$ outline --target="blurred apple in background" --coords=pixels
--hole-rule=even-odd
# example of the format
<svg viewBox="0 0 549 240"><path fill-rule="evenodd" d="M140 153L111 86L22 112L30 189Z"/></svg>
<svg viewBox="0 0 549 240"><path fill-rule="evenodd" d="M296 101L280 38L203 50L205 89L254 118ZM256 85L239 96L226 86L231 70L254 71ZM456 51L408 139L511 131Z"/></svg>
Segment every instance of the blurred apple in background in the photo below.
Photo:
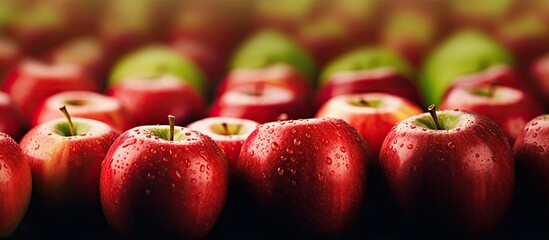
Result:
<svg viewBox="0 0 549 240"><path fill-rule="evenodd" d="M217 52L213 49L199 42L192 40L186 40L182 39L174 42L170 43L169 47L175 51L175 52L188 59L195 63L201 69L205 76L206 80L205 86L209 89L214 89L218 84L220 76L225 68L225 59L221 54Z"/></svg>
<svg viewBox="0 0 549 240"><path fill-rule="evenodd" d="M249 37L235 52L229 65L229 70L232 70L242 68L262 68L276 64L286 64L293 67L297 70L304 76L312 82L315 75L315 64L312 59L306 51L295 43L292 39L280 32L269 30L265 30L256 33Z"/></svg>
<svg viewBox="0 0 549 240"><path fill-rule="evenodd" d="M507 138L510 144L512 145L528 121L535 117L544 113L544 108L527 94L524 92L510 87L500 86L496 86L493 84L482 84L480 85L454 88L449 91L441 103L441 109L458 109L472 112L480 114L490 119L499 126Z"/></svg>
<svg viewBox="0 0 549 240"><path fill-rule="evenodd" d="M458 0L447 1L450 5L450 17L455 29L471 27L477 28L483 30L490 30L497 26L498 22L508 17L511 12L518 8L518 4L521 0L486 0L480 1Z"/></svg>
<svg viewBox="0 0 549 240"><path fill-rule="evenodd" d="M411 116L419 114L423 112L421 108L411 101L392 95L381 93L367 93L363 94L358 94L342 95L332 98L321 107L316 114L315 118L327 117L343 119L352 126L357 129L364 139L372 153L372 162L368 163L377 170L379 167L378 156L384 139L394 125L399 122Z"/></svg>
<svg viewBox="0 0 549 240"><path fill-rule="evenodd" d="M22 137L23 131L26 123L22 117L21 113L18 106L12 99L9 95L5 93L0 91L0 132L5 133L17 141Z"/></svg>
<svg viewBox="0 0 549 240"><path fill-rule="evenodd" d="M263 123L279 120L305 118L312 116L312 107L307 103L305 98L295 93L289 89L270 84L260 83L238 86L227 91L215 100L207 116L216 117L214 116L232 117L248 119Z"/></svg>
<svg viewBox="0 0 549 240"><path fill-rule="evenodd" d="M259 123L247 119L226 117L211 117L209 118L205 118L192 123L187 126L190 129L198 131L212 138L224 153L227 159L231 176L231 180L237 180L240 175L237 168L238 160L242 146L249 135L255 130Z"/></svg>
<svg viewBox="0 0 549 240"><path fill-rule="evenodd" d="M8 237L14 232L25 215L31 198L32 187L31 170L19 145L8 135L0 131L0 179L2 183L0 186L0 194L3 196L0 199L0 238Z"/></svg>
<svg viewBox="0 0 549 240"><path fill-rule="evenodd" d="M273 1L267 0L255 1L252 14L252 23L255 30L270 29L275 29L282 32L289 33L293 31L300 23L313 14L317 7L319 1L313 0L304 0L300 1L288 0Z"/></svg>
<svg viewBox="0 0 549 240"><path fill-rule="evenodd" d="M487 35L479 31L475 30L467 29L455 33L434 49L426 61L420 77L419 85L422 91L425 104L437 104L442 100L443 96L452 83L457 80L460 76L470 74L484 70L495 65L512 65L514 61L513 57L501 46Z"/></svg>
<svg viewBox="0 0 549 240"><path fill-rule="evenodd" d="M53 64L70 64L75 65L81 68L83 72L90 76L94 79L98 86L102 87L104 86L108 68L112 62L112 60L104 46L96 39L92 37L80 37L65 43L49 51L45 57L46 62Z"/></svg>
<svg viewBox="0 0 549 240"><path fill-rule="evenodd" d="M17 43L13 40L5 37L0 37L0 84L1 84L6 73L17 64L20 60L24 58L25 54L23 48Z"/></svg>
<svg viewBox="0 0 549 240"><path fill-rule="evenodd" d="M152 79L164 75L172 75L182 82L189 85L201 94L206 93L206 84L201 71L195 64L164 45L149 45L125 56L114 65L109 76L108 86L110 87L122 82L137 78L147 79L148 78Z"/></svg>
<svg viewBox="0 0 549 240"><path fill-rule="evenodd" d="M67 109L71 114L72 117L77 117L97 120L107 124L119 131L124 131L129 129L131 120L124 108L122 106L118 99L102 95L98 93L85 91L65 91L48 97L41 106L37 108L31 121L31 127L51 120L64 117L63 113L59 111L59 107L66 105Z"/></svg>
<svg viewBox="0 0 549 240"><path fill-rule="evenodd" d="M533 88L541 99L546 107L549 107L549 54L545 54L545 55L537 59L531 66L530 70L530 74L532 78L532 82Z"/></svg>
<svg viewBox="0 0 549 240"><path fill-rule="evenodd" d="M489 85L495 83L500 86L506 86L518 89L525 92L529 96L533 97L534 91L530 86L528 81L518 72L516 68L508 65L494 65L479 71L457 77L455 81L451 84L447 91L447 92L451 91L454 87L464 87L484 85Z"/></svg>
<svg viewBox="0 0 549 240"><path fill-rule="evenodd" d="M3 84L3 90L11 96L21 109L24 117L30 119L34 111L47 97L60 92L72 90L98 91L98 87L93 79L92 79L76 66L64 64L56 64L50 65L30 59L26 59L20 63L8 73Z"/></svg>
<svg viewBox="0 0 549 240"><path fill-rule="evenodd" d="M203 96L199 91L189 84L178 77L167 74L160 74L160 75L148 77L126 77L108 89L107 94L119 100L123 107L130 116L132 126L151 125L165 123L165 116L170 114L176 116L176 124L185 125L191 122L199 119L204 115L206 108L206 104Z"/></svg>
<svg viewBox="0 0 549 240"><path fill-rule="evenodd" d="M414 72L407 62L391 51L380 47L367 47L353 50L336 59L325 68L320 76L319 87L315 101L315 105L318 107L331 98L338 95L356 93L379 92L396 95L410 100L417 103L421 102L415 85Z"/></svg>

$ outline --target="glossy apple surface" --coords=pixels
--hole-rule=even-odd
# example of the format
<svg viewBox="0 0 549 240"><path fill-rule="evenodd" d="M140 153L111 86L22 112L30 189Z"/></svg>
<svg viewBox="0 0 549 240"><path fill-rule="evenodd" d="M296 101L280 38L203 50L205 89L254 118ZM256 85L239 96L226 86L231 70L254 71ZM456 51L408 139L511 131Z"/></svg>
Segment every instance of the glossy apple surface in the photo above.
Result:
<svg viewBox="0 0 549 240"><path fill-rule="evenodd" d="M342 119L357 129L367 144L372 154L373 165L379 167L378 157L383 141L393 126L397 123L409 117L423 112L420 107L408 100L392 95L380 93L367 93L365 94L359 94L343 95L332 98L320 108L315 117L329 117Z"/></svg>
<svg viewBox="0 0 549 240"><path fill-rule="evenodd" d="M2 196L0 199L0 237L8 237L14 232L23 218L27 210L30 201L32 189L32 181L30 168L19 146L12 138L4 133L0 132L0 182L3 182L0 186L0 193Z"/></svg>
<svg viewBox="0 0 549 240"><path fill-rule="evenodd" d="M227 159L232 178L235 179L238 177L237 163L243 143L251 133L259 124L257 122L245 119L225 117L212 117L208 118L205 118L192 123L187 126L190 129L198 131L209 136L220 148L224 153Z"/></svg>
<svg viewBox="0 0 549 240"><path fill-rule="evenodd" d="M414 116L400 122L391 130L383 143L379 159L390 190L402 212L418 225L429 231L444 229L472 234L481 234L495 230L503 219L513 195L515 180L515 167L511 148L502 131L490 120L480 115L463 111L446 110L437 112L440 129L436 127L432 117L427 113Z"/></svg>
<svg viewBox="0 0 549 240"><path fill-rule="evenodd" d="M486 85L482 86L455 88L448 92L441 105L441 109L459 109L477 113L482 115L488 118L498 125L506 136L510 143L512 145L528 121L544 112L543 107L525 93L519 90L513 88L502 86L495 86L492 95L489 93L491 86Z"/></svg>
<svg viewBox="0 0 549 240"><path fill-rule="evenodd" d="M18 107L15 103L10 96L5 93L0 91L0 132L6 133L10 136L15 139L19 139L22 134L23 128L25 124L20 111Z"/></svg>
<svg viewBox="0 0 549 240"><path fill-rule="evenodd" d="M169 75L161 75L150 78L129 77L125 80L109 88L107 95L117 98L129 114L132 121L132 126L159 124L165 122L165 116L170 114L175 116L176 124L182 125L187 124L202 117L205 111L205 101L200 93L190 85L183 82L177 77Z"/></svg>
<svg viewBox="0 0 549 240"><path fill-rule="evenodd" d="M66 119L58 119L43 123L32 128L23 138L20 143L21 148L31 167L33 182L33 191L41 202L48 206L60 206L73 203L85 205L90 204L97 204L99 199L99 178L101 170L101 164L109 148L119 134L119 132L106 124L95 120L80 118L72 118L76 135L71 134L68 123Z"/></svg>
<svg viewBox="0 0 549 240"><path fill-rule="evenodd" d="M522 187L524 191L539 200L544 205L540 207L549 210L549 151L548 147L549 141L549 115L545 114L537 117L528 122L524 129L515 142L513 149L515 153L515 157L517 170L517 181L520 176L522 184L517 186L517 188Z"/></svg>
<svg viewBox="0 0 549 240"><path fill-rule="evenodd" d="M296 119L309 117L311 110L303 96L300 96L288 89L268 84L252 84L238 87L226 92L218 98L213 104L208 115L212 117L218 116L243 118L252 120L263 123L279 120L281 115L286 115L288 119Z"/></svg>
<svg viewBox="0 0 549 240"><path fill-rule="evenodd" d="M222 152L210 138L198 132L175 126L173 142L169 140L169 126L162 126L143 126L131 129L122 134L111 147L103 163L100 188L102 205L107 221L116 232L126 237L164 237L192 239L204 237L214 225L224 205L229 185L229 173L227 162Z"/></svg>
<svg viewBox="0 0 549 240"><path fill-rule="evenodd" d="M64 118L63 113L58 109L66 104L68 112L74 117L87 118L97 120L103 122L120 131L124 131L128 129L130 125L130 120L128 114L122 106L118 99L102 95L98 93L86 91L66 91L51 96L46 99L43 105L35 111L31 126L33 126L52 120L59 118Z"/></svg>
<svg viewBox="0 0 549 240"><path fill-rule="evenodd" d="M32 60L26 60L21 62L13 69L7 75L3 84L3 91L9 94L20 107L24 117L30 119L36 107L44 101L48 97L54 94L64 91L76 90L93 91L97 91L98 87L93 80L88 76L79 68L73 65L57 64L53 65L49 65Z"/></svg>
<svg viewBox="0 0 549 240"><path fill-rule="evenodd" d="M281 222L297 224L311 233L323 236L337 235L352 227L356 221L362 205L366 188L367 172L367 162L371 160L367 146L357 131L343 120L337 119L323 118L317 119L293 120L274 122L261 125L250 135L244 144L238 162L238 170L242 175L243 181L257 201L270 212L278 216Z"/></svg>

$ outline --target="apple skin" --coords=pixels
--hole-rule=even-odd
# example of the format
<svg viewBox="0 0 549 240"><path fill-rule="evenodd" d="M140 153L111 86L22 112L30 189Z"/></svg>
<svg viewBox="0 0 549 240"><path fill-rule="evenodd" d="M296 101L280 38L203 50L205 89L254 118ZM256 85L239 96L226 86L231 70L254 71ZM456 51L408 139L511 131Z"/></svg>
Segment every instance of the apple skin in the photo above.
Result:
<svg viewBox="0 0 549 240"><path fill-rule="evenodd" d="M487 85L474 87L460 87L452 89L443 100L440 107L442 109L460 109L480 114L490 119L499 126L512 146L514 142L528 121L535 117L544 113L544 108L538 103L524 92L513 88L502 86L495 86L493 98L485 95L477 95L475 91L487 91L491 87Z"/></svg>
<svg viewBox="0 0 549 240"><path fill-rule="evenodd" d="M241 150L242 146L247 138L251 133L260 124L256 122L248 119L224 117L211 117L209 118L205 118L192 123L187 126L190 129L198 131L211 137L224 153L227 159L232 179L237 179L238 177L237 163ZM223 133L213 131L214 126L217 125L218 129L222 131L222 123L228 124L229 131L231 129L230 125L239 124L239 132L229 135Z"/></svg>
<svg viewBox="0 0 549 240"><path fill-rule="evenodd" d="M482 234L494 230L502 220L511 201L515 182L515 169L512 149L501 130L490 120L480 115L463 111L448 110L436 112L443 126L451 123L450 118L455 116L455 126L446 130L435 130L424 124L434 125L431 116L427 113L414 116L400 122L390 131L383 144L380 155L380 162L390 190L405 215L417 222L419 227L429 226L426 230L430 232L440 228L470 234Z"/></svg>
<svg viewBox="0 0 549 240"><path fill-rule="evenodd" d="M203 116L206 108L206 103L201 94L191 86L182 81L178 77L167 75L161 75L151 78L146 78L130 77L111 87L107 90L107 95L118 99L130 116L132 126L159 124L165 122L165 116L170 114L175 116L176 124L181 125L185 125Z"/></svg>
<svg viewBox="0 0 549 240"><path fill-rule="evenodd" d="M454 33L433 50L427 58L422 71L419 83L425 103L432 104L439 104L450 86L454 82L461 76L484 70L492 66L499 65L513 65L514 60L511 54L494 40L484 33L477 30L465 29Z"/></svg>
<svg viewBox="0 0 549 240"><path fill-rule="evenodd" d="M13 233L23 218L27 210L31 198L32 188L32 181L30 168L19 146L12 138L4 133L0 132L0 180L2 183L0 186L0 194L3 196L0 199L0 237L8 237Z"/></svg>
<svg viewBox="0 0 549 240"><path fill-rule="evenodd" d="M11 39L3 37L0 37L0 85L5 75L13 66L17 64L17 62L24 58L25 54L21 46Z"/></svg>
<svg viewBox="0 0 549 240"><path fill-rule="evenodd" d="M99 200L99 180L102 162L109 148L120 133L105 123L94 120L81 118L72 118L77 135L71 136L60 131L55 127L61 124L66 124L68 129L67 119L57 119L35 126L24 136L20 143L21 148L31 168L34 192L41 203L47 206L57 207L66 204L75 204L80 205L97 204Z"/></svg>
<svg viewBox="0 0 549 240"><path fill-rule="evenodd" d="M538 95L542 100L545 106L549 108L549 55L544 55L536 60L531 66L530 70L530 74L532 77L532 84L536 90Z"/></svg>
<svg viewBox="0 0 549 240"><path fill-rule="evenodd" d="M515 142L513 148L515 155L515 160L517 171L517 188L533 196L541 202L543 206L534 206L533 208L542 207L545 211L549 210L549 152L547 148L549 141L549 115L545 114L537 117L528 122L524 129ZM533 202L528 199L528 205Z"/></svg>
<svg viewBox="0 0 549 240"><path fill-rule="evenodd" d="M35 112L31 121L31 127L58 118L64 118L63 113L59 111L59 108L66 105L68 111L72 117L88 118L103 122L120 131L124 131L130 128L129 115L122 106L118 99L93 92L85 91L66 91L48 97L44 102Z"/></svg>
<svg viewBox="0 0 549 240"><path fill-rule="evenodd" d="M249 84L236 87L220 96L214 102L208 114L209 118L218 116L242 118L249 119L260 123L264 123L279 120L281 115L285 114L290 119L306 118L312 116L311 108L304 97L296 94L289 89L262 82L261 84Z"/></svg>
<svg viewBox="0 0 549 240"><path fill-rule="evenodd" d="M305 78L300 72L290 66L283 64L276 64L260 68L245 68L235 69L229 72L220 84L217 90L217 97L220 97L224 93L239 86L245 85L266 83L286 88L292 90L295 94L305 96L305 97L310 96L312 87L310 81Z"/></svg>
<svg viewBox="0 0 549 240"><path fill-rule="evenodd" d="M0 117L0 132L5 133L15 140L19 140L22 134L24 126L25 125L21 115L21 113L18 107L8 94L0 91Z"/></svg>
<svg viewBox="0 0 549 240"><path fill-rule="evenodd" d="M196 239L203 238L213 226L224 205L229 185L229 173L227 162L222 152L212 139L201 133L180 127L175 127L174 141L169 141L152 133L150 129L159 129L168 131L169 126L141 126L122 133L109 150L102 167L100 188L102 205L105 216L111 227L118 233L126 237L154 237L188 239Z"/></svg>
<svg viewBox="0 0 549 240"><path fill-rule="evenodd" d="M20 108L25 118L30 119L36 107L40 104L48 97L59 92L75 90L94 91L98 91L98 87L91 78L81 71L81 69L73 65L58 64L50 65L32 60L24 60L8 73L3 84L3 90L10 95Z"/></svg>
<svg viewBox="0 0 549 240"><path fill-rule="evenodd" d="M519 73L515 68L508 65L494 65L483 70L475 72L471 74L466 74L459 77L452 83L447 91L448 92L457 87L472 87L477 86L488 85L496 81L498 85L512 87L533 95L533 91L525 80Z"/></svg>
<svg viewBox="0 0 549 240"><path fill-rule="evenodd" d="M332 236L340 234L352 227L356 221L362 206L366 188L367 176L367 162L371 160L368 147L354 127L339 119L322 118L316 119L293 120L273 122L260 125L248 138L242 148L238 163L238 169L245 185L257 201L270 212L274 214L279 214L280 221L293 223L316 235L325 236Z"/></svg>
<svg viewBox="0 0 549 240"><path fill-rule="evenodd" d="M423 112L421 108L411 101L392 95L380 93L367 93L365 94L359 94L341 95L333 98L328 101L320 108L316 114L315 118L325 117L329 117L342 119L358 130L367 144L372 154L372 167L379 168L378 156L384 139L395 124L411 116L419 114ZM366 105L360 105L359 100L363 100L370 103L379 102L378 106Z"/></svg>

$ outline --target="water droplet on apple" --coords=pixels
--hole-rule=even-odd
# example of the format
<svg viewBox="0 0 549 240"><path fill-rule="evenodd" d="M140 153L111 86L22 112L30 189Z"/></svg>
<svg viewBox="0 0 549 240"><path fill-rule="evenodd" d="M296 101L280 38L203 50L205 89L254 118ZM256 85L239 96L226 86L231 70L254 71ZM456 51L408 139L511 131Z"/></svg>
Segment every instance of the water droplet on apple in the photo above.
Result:
<svg viewBox="0 0 549 240"><path fill-rule="evenodd" d="M197 180L194 178L192 178L191 181L191 183L196 184Z"/></svg>
<svg viewBox="0 0 549 240"><path fill-rule="evenodd" d="M534 126L538 124L537 120L536 122L534 122L530 125Z"/></svg>
<svg viewBox="0 0 549 240"><path fill-rule="evenodd" d="M185 132L185 134L184 132L185 136L191 136L191 132Z"/></svg>
<svg viewBox="0 0 549 240"><path fill-rule="evenodd" d="M346 152L346 148L342 146L341 148L340 146L340 151L344 153Z"/></svg>
<svg viewBox="0 0 549 240"><path fill-rule="evenodd" d="M254 150L251 150L250 152L250 156L254 156L255 153Z"/></svg>
<svg viewBox="0 0 549 240"><path fill-rule="evenodd" d="M534 138L537 137L537 133L533 133L533 136Z"/></svg>
<svg viewBox="0 0 549 240"><path fill-rule="evenodd" d="M191 165L191 161L188 159L185 160L185 165L186 167L190 167Z"/></svg>
<svg viewBox="0 0 549 240"><path fill-rule="evenodd" d="M415 125L411 125L410 127L411 129L415 129L417 127Z"/></svg>
<svg viewBox="0 0 549 240"><path fill-rule="evenodd" d="M398 141L399 140L395 139L393 140L393 144L396 144Z"/></svg>
<svg viewBox="0 0 549 240"><path fill-rule="evenodd" d="M538 152L544 153L543 152L545 151L544 148L545 147L539 146L537 148Z"/></svg>
<svg viewBox="0 0 549 240"><path fill-rule="evenodd" d="M294 180L291 181L292 185L292 186L296 186L297 182Z"/></svg>
<svg viewBox="0 0 549 240"><path fill-rule="evenodd" d="M342 156L338 153L335 155L337 159L340 159L341 157Z"/></svg>
<svg viewBox="0 0 549 240"><path fill-rule="evenodd" d="M309 138L312 136L308 133L305 133L305 135L308 139Z"/></svg>
<svg viewBox="0 0 549 240"><path fill-rule="evenodd" d="M208 160L207 155L205 151L200 151L199 154L202 159L207 160L207 158Z"/></svg>
<svg viewBox="0 0 549 240"><path fill-rule="evenodd" d="M149 173L147 173L147 178L152 181L153 179L154 181L155 177L153 174Z"/></svg>
<svg viewBox="0 0 549 240"><path fill-rule="evenodd" d="M291 148L287 147L286 150L287 153L289 154L293 154L294 152Z"/></svg>
<svg viewBox="0 0 549 240"><path fill-rule="evenodd" d="M297 133L297 130L294 128L292 128L291 131L293 134Z"/></svg>
<svg viewBox="0 0 549 240"><path fill-rule="evenodd" d="M317 177L319 181L323 181L324 179L324 175L323 177L322 173L319 172L317 175Z"/></svg>
<svg viewBox="0 0 549 240"><path fill-rule="evenodd" d="M491 159L493 162L497 162L499 160L495 157L491 157Z"/></svg>
<svg viewBox="0 0 549 240"><path fill-rule="evenodd" d="M200 167L200 172L204 172L205 171L205 167L206 166L202 165Z"/></svg>
<svg viewBox="0 0 549 240"><path fill-rule="evenodd" d="M297 170L295 169L290 169L290 171L291 175L295 175L297 172Z"/></svg>
<svg viewBox="0 0 549 240"><path fill-rule="evenodd" d="M125 148L131 145L136 143L137 141L137 139L133 138L128 138L130 139L126 139L123 144L122 147L123 148Z"/></svg>
<svg viewBox="0 0 549 240"><path fill-rule="evenodd" d="M282 167L278 167L277 172L279 176L283 176L284 172L284 169Z"/></svg>
<svg viewBox="0 0 549 240"><path fill-rule="evenodd" d="M326 157L325 159L325 163L328 165L331 165L332 163L332 159L330 157Z"/></svg>
<svg viewBox="0 0 549 240"><path fill-rule="evenodd" d="M145 138L151 138L152 136L152 134L151 133L147 133L145 136L147 137Z"/></svg>
<svg viewBox="0 0 549 240"><path fill-rule="evenodd" d="M416 165L413 165L413 170L414 172L418 170L417 169Z"/></svg>
<svg viewBox="0 0 549 240"><path fill-rule="evenodd" d="M455 148L455 144L452 142L448 142L447 145L448 148L453 149Z"/></svg>
<svg viewBox="0 0 549 240"><path fill-rule="evenodd" d="M151 191L148 189L146 189L145 193L147 194L145 195L150 195Z"/></svg>
<svg viewBox="0 0 549 240"><path fill-rule="evenodd" d="M271 145L272 150L275 151L279 150L280 148L279 144L275 142L272 142Z"/></svg>
<svg viewBox="0 0 549 240"><path fill-rule="evenodd" d="M413 149L413 144L408 144L407 147L407 149Z"/></svg>
<svg viewBox="0 0 549 240"><path fill-rule="evenodd" d="M399 147L402 148L404 145L404 143L401 143Z"/></svg>
<svg viewBox="0 0 549 240"><path fill-rule="evenodd" d="M478 154L475 154L475 157L478 158L480 157L480 154L476 153Z"/></svg>
<svg viewBox="0 0 549 240"><path fill-rule="evenodd" d="M295 138L294 137L293 144L296 146L300 146L301 142L299 139Z"/></svg>
<svg viewBox="0 0 549 240"><path fill-rule="evenodd" d="M34 148L34 150L38 150L40 148L40 144L37 144Z"/></svg>

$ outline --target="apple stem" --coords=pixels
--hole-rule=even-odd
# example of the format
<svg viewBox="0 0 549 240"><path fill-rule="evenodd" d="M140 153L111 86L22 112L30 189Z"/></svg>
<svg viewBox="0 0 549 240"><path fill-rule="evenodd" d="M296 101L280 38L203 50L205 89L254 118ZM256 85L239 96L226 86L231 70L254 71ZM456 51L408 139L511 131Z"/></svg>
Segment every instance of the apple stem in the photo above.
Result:
<svg viewBox="0 0 549 240"><path fill-rule="evenodd" d="M225 121L224 123L223 121L222 126L224 130L226 135L231 135L229 131L228 125Z"/></svg>
<svg viewBox="0 0 549 240"><path fill-rule="evenodd" d="M71 136L76 136L76 135L72 121L70 115L67 110L65 105L62 105L64 106L58 109L65 115L69 124L69 128L70 130Z"/></svg>
<svg viewBox="0 0 549 240"><path fill-rule="evenodd" d="M428 108L428 110L433 119L437 130L440 130L441 128L439 123L438 118L436 114L436 106L435 104L431 104Z"/></svg>
<svg viewBox="0 0 549 240"><path fill-rule="evenodd" d="M496 79L497 80L493 80L490 85L488 89L488 97L492 98L493 97L497 86L499 85L499 81Z"/></svg>
<svg viewBox="0 0 549 240"><path fill-rule="evenodd" d="M363 98L360 98L359 100L359 104L363 106L369 106L369 105L368 101Z"/></svg>
<svg viewBox="0 0 549 240"><path fill-rule="evenodd" d="M171 115L168 116L170 128L170 135L169 137L170 141L174 141L174 134L175 120L175 116Z"/></svg>

